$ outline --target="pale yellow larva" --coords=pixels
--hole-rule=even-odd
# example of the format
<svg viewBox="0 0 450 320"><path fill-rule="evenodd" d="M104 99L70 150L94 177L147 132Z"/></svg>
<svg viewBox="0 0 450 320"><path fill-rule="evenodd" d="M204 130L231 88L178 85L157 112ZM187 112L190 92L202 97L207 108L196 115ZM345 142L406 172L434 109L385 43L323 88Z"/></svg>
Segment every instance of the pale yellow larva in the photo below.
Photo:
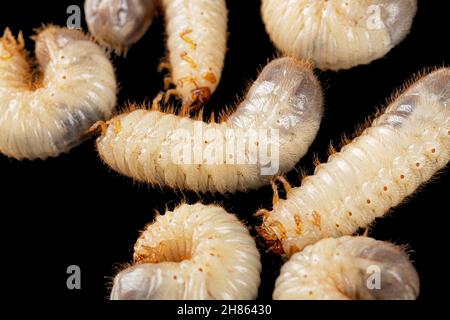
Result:
<svg viewBox="0 0 450 320"><path fill-rule="evenodd" d="M134 265L122 271L115 277L110 299L131 299L135 300L166 299L174 300L237 299L255 299L258 292L261 268L260 256L253 239L244 225L233 215L226 212L223 208L212 205L206 206L201 204L189 205L184 204L172 211L168 211L162 216L157 216L156 221L148 226L137 241L134 248Z"/></svg>
<svg viewBox="0 0 450 320"><path fill-rule="evenodd" d="M263 70L248 92L245 99L225 122L207 124L202 121L160 112L140 109L119 115L108 122L97 142L97 148L102 159L113 169L125 175L147 183L201 192L216 191L223 193L257 188L268 183L270 176L289 171L306 152L316 134L320 124L323 110L321 87L310 67L292 58L280 58L269 63Z"/></svg>
<svg viewBox="0 0 450 320"><path fill-rule="evenodd" d="M91 41L79 31L53 27L44 28L36 37L36 58L40 68L39 72L32 70L30 61L25 50L22 34L16 40L7 28L0 42L0 152L15 159L44 159L57 156L82 142L85 137L86 130L97 121L109 118L116 103L116 82L113 68L108 58L100 47Z"/></svg>
<svg viewBox="0 0 450 320"><path fill-rule="evenodd" d="M172 81L176 86L176 91L182 98L184 104L189 105L204 104L216 88L220 79L226 51L227 27L227 8L224 0L161 0L166 19L166 26L168 38L167 43Z"/></svg>
<svg viewBox="0 0 450 320"><path fill-rule="evenodd" d="M376 240L371 238L343 236L339 238L329 238L323 239L312 245L308 246L301 252L296 253L283 266L279 277L277 277L273 298L277 300L372 300L412 300L418 297L420 285L418 275L408 256L402 249L390 243Z"/></svg>
<svg viewBox="0 0 450 320"><path fill-rule="evenodd" d="M378 217L382 216L392 207L396 206L440 169L446 166L450 158L450 68L442 68L419 79L388 106L384 113L375 119L370 127L363 131L361 135L343 147L341 151L330 156L327 162L316 167L314 175L304 178L300 187L288 190L287 198L274 204L272 212L263 210L259 212L263 217L263 222L260 232L274 246L289 256L322 238L353 234L357 229L366 227Z"/></svg>
<svg viewBox="0 0 450 320"><path fill-rule="evenodd" d="M346 69L362 64L367 64L374 60L382 57L395 46L405 38L409 31L417 8L417 0L262 0L262 15L267 31L275 45L283 52L302 59L311 59L318 68L335 70Z"/></svg>
<svg viewBox="0 0 450 320"><path fill-rule="evenodd" d="M172 82L176 88L168 91L181 97L184 105L189 108L197 108L207 102L219 83L223 67L226 50L227 30L227 11L225 0L98 0L86 0L85 7L87 23L90 31L99 42L111 47L118 53L126 52L130 46L141 38L151 23L157 4L161 6L165 16L167 37L168 59L168 68L172 74L166 83Z"/></svg>

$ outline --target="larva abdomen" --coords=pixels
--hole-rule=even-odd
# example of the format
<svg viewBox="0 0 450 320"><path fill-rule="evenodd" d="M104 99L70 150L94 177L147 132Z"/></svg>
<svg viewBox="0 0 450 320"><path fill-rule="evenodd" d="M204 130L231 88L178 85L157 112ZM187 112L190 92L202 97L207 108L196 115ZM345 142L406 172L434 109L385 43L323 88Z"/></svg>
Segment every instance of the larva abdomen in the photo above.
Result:
<svg viewBox="0 0 450 320"><path fill-rule="evenodd" d="M302 59L311 59L318 68L335 70L347 69L360 64L367 64L374 60L382 57L405 37L409 31L416 12L417 0L302 0L296 1L262 0L262 14L266 29L275 45L283 52Z"/></svg>
<svg viewBox="0 0 450 320"><path fill-rule="evenodd" d="M324 237L334 237L353 233L360 227L366 227L377 217L381 216L416 190L419 185L427 181L434 173L442 168L448 163L450 156L449 104L450 72L449 68L443 68L420 79L389 105L385 112L374 121L371 126L338 153L331 155L327 162L316 167L315 174L303 180L301 187L292 189L286 200L275 204L272 212L266 214L261 231L270 240L278 239L285 253L289 255Z"/></svg>
<svg viewBox="0 0 450 320"><path fill-rule="evenodd" d="M156 0L85 0L85 10L86 20L89 30L98 42L112 48L119 54L125 52L145 34L152 22L156 11Z"/></svg>
<svg viewBox="0 0 450 320"><path fill-rule="evenodd" d="M22 35L17 41L7 29L0 43L0 152L16 159L31 159L53 157L69 150L84 140L87 129L96 121L107 119L111 114L116 102L116 83L113 67L102 50L79 31L53 27L48 27L38 34L36 42L36 58L40 65L40 78L33 74L25 51Z"/></svg>
<svg viewBox="0 0 450 320"><path fill-rule="evenodd" d="M106 130L98 139L97 145L100 156L109 166L123 174L147 183L203 192L216 191L223 193L256 188L267 183L270 175L289 171L306 152L315 136L320 124L323 109L321 87L310 68L291 58L282 58L273 61L266 66L247 94L245 99L231 116L224 122L207 124L201 121L158 112L140 109L120 115L110 121Z"/></svg>
<svg viewBox="0 0 450 320"><path fill-rule="evenodd" d="M230 299L256 299L260 280L261 265L259 253L253 239L244 225L233 215L226 212L222 207L197 204L194 205L181 205L173 211L168 211L162 216L157 216L156 221L148 226L136 243L134 249L134 259L136 264L122 271L115 277L114 284L111 294L111 299L177 299L181 300Z"/></svg>
<svg viewBox="0 0 450 320"><path fill-rule="evenodd" d="M387 242L378 241L371 238L343 236L339 238L331 238L323 239L312 245L308 246L301 252L295 254L283 266L276 282L273 298L277 300L339 300L343 299L374 300L413 300L418 296L420 287L419 280L416 270L403 250Z"/></svg>

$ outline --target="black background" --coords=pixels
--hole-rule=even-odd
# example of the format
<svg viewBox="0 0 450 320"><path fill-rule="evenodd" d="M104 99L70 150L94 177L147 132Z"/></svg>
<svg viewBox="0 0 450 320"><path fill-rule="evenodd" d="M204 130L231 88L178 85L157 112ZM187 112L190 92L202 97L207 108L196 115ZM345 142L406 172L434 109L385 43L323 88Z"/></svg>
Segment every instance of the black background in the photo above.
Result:
<svg viewBox="0 0 450 320"><path fill-rule="evenodd" d="M167 190L162 192L120 176L101 163L92 138L66 155L44 161L18 161L0 156L0 215L2 231L1 244L4 282L8 283L8 293L13 297L25 297L72 301L84 300L104 302L109 293L108 284L120 265L131 261L133 245L141 230L153 217L155 210L164 212L166 207L172 209L183 200L193 204L200 200L206 203L219 202L229 211L235 213L252 228L258 223L251 215L260 207L270 208L272 193L269 186L253 192L232 195L198 195ZM308 154L296 166L313 173L312 159L315 152L321 161L326 161L329 141L337 145L342 134L352 135L356 126L374 113L376 107L382 106L391 94L415 73L427 67L448 65L450 56L447 46L449 29L447 1L419 1L419 10L409 36L383 58L370 64L339 72L318 72L326 98L325 114L320 131ZM446 264L441 258L445 250L448 226L442 221L449 212L446 201L449 194L449 173L444 171L435 179L403 204L375 223L368 234L375 238L408 245L421 280L421 293L418 299L427 300L439 298L439 291L444 288ZM258 70L277 54L265 32L260 16L260 1L246 0L227 1L229 12L229 39L224 71L220 85L205 109L206 114L234 104L237 96L242 96L249 82L257 76ZM153 24L143 39L130 50L126 58L114 58L120 88L119 97L119 108L124 106L126 102L150 100L162 89L163 75L156 71L159 61L165 54L165 37L161 15ZM0 28L8 26L15 32L23 31L27 41L27 48L33 51L33 41L29 39L34 29L45 23L64 25L68 16L65 9L71 4L79 4L82 8L82 1L12 1L0 11ZM259 299L270 299L281 264L281 258L266 252L263 242L258 239L264 264ZM70 291L66 287L66 267L72 264L80 265L82 272L82 289ZM298 173L294 170L287 176L295 186L299 185Z"/></svg>

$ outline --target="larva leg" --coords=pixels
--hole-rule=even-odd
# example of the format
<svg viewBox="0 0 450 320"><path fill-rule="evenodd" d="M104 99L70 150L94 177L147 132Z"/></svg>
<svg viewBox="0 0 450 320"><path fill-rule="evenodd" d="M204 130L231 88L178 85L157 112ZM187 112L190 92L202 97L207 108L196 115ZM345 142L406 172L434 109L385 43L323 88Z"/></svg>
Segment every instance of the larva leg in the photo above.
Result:
<svg viewBox="0 0 450 320"><path fill-rule="evenodd" d="M391 208L397 205L448 163L450 156L450 132L449 128L450 110L450 69L443 68L419 79L388 106L384 113L373 121L372 126L363 131L361 135L342 148L340 152L332 154L327 162L316 167L314 175L304 178L300 187L292 189L287 200L280 200L263 222L263 230L270 235L276 234L283 247L285 253L289 255L322 238L353 234L359 228L364 228L371 224L375 218L383 216Z"/></svg>
<svg viewBox="0 0 450 320"><path fill-rule="evenodd" d="M223 299L256 299L260 280L261 265L259 253L253 239L244 225L233 215L228 213L220 207L196 204L194 205L182 205L173 211L168 211L165 215L157 217L156 221L148 226L136 243L134 249L135 265L122 271L115 277L114 284L111 294L111 299Z"/></svg>
<svg viewBox="0 0 450 320"><path fill-rule="evenodd" d="M183 99L183 104L197 108L205 103L216 88L220 79L226 50L227 26L227 8L224 0L162 0L162 6L165 13L166 27L168 37L167 44L169 55L169 62L171 66L171 76L179 95Z"/></svg>
<svg viewBox="0 0 450 320"><path fill-rule="evenodd" d="M97 121L109 118L116 103L116 82L113 67L102 49L79 31L53 27L47 27L36 36L36 57L39 64L39 76L35 77L36 71L31 69L31 64L24 49L23 39L20 34L17 41L7 28L0 42L0 151L6 155L18 159L44 159L57 156L82 142L86 130Z"/></svg>
<svg viewBox="0 0 450 320"><path fill-rule="evenodd" d="M417 0L292 0L288 1L280 0L262 0L262 15L267 31L275 45L282 51L290 55L304 59L311 59L318 68L335 70L346 69L362 64L367 64L374 60L382 57L402 40L409 32L417 7Z"/></svg>
<svg viewBox="0 0 450 320"><path fill-rule="evenodd" d="M113 124L109 125L105 134L98 138L97 145L100 156L111 167L123 174L144 182L200 192L213 191L224 193L257 188L268 183L271 175L282 174L290 170L306 152L318 130L323 112L321 87L309 66L291 58L281 58L273 61L267 65L249 90L244 101L239 105L234 113L221 123L206 123L185 117L140 109L117 116L121 123L121 130L116 130ZM227 155L223 155L224 150L228 150Z"/></svg>
<svg viewBox="0 0 450 320"><path fill-rule="evenodd" d="M156 0L85 0L85 10L86 20L89 30L97 41L102 44L113 49L119 54L125 52L144 35L151 24L156 11Z"/></svg>
<svg viewBox="0 0 450 320"><path fill-rule="evenodd" d="M286 264L282 267L280 275L276 282L273 298L279 300L325 300L329 299L338 300L343 299L374 300L413 300L418 296L420 284L416 270L402 249L387 242L378 241L371 238L343 236L339 238L327 238L307 247L301 252L294 254Z"/></svg>

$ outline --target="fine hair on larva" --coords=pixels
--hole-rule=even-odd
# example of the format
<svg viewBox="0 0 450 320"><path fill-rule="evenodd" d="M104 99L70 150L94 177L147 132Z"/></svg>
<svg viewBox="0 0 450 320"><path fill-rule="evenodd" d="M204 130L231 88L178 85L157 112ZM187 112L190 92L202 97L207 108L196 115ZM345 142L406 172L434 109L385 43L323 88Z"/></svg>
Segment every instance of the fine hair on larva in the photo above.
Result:
<svg viewBox="0 0 450 320"><path fill-rule="evenodd" d="M413 300L417 298L420 288L419 277L413 265L402 248L388 242L380 241L371 238L359 236L344 236L337 238L326 238L306 247L303 251L296 253L284 264L276 281L273 300L409 300Z"/></svg>
<svg viewBox="0 0 450 320"><path fill-rule="evenodd" d="M158 215L155 221L146 227L134 247L134 264L117 274L114 280L110 299L152 300L157 299L180 300L232 299L245 300L257 298L260 281L261 264L260 257L255 242L244 225L232 214L228 213L221 207L214 205L204 205L198 203L194 205L183 204L172 211L168 211L163 215Z"/></svg>
<svg viewBox="0 0 450 320"><path fill-rule="evenodd" d="M199 119L193 119L155 110L137 109L118 115L106 123L99 123L103 133L97 140L97 149L103 161L117 172L149 184L199 192L211 192L230 193L257 188L268 183L272 175L282 174L292 169L298 161L307 151L319 128L323 111L321 87L310 66L292 58L285 57L274 60L266 65L235 112L218 123L206 123Z"/></svg>
<svg viewBox="0 0 450 320"><path fill-rule="evenodd" d="M264 219L258 231L270 244L273 249L289 256L322 238L353 234L360 228L364 228L399 204L422 184L429 180L435 173L446 166L450 157L450 68L442 68L420 78L389 104L386 110L372 122L373 123L351 142L342 147L341 151L331 154L327 163L320 164L315 168L314 175L303 178L300 187L287 189L286 200L280 200L275 187L273 211L262 209L256 213Z"/></svg>
<svg viewBox="0 0 450 320"><path fill-rule="evenodd" d="M171 75L165 78L165 100L172 95L180 96L186 108L197 109L207 102L219 83L223 67L226 50L227 32L227 10L225 0L85 0L86 20L90 31L97 40L102 44L110 47L118 53L125 52L142 37L150 25L158 6L164 12L167 37L168 61L161 64L161 69L168 69ZM169 89L170 84L175 84L175 89Z"/></svg>
<svg viewBox="0 0 450 320"><path fill-rule="evenodd" d="M96 121L109 119L116 104L117 86L113 67L104 51L81 32L53 26L42 28L34 38L36 42L35 61L28 57L22 33L19 33L17 40L7 28L0 40L0 153L18 159L44 159L57 156L80 144L87 137L86 132ZM35 64L40 66L33 69Z"/></svg>
<svg viewBox="0 0 450 320"><path fill-rule="evenodd" d="M409 32L417 9L417 0L262 0L262 15L268 34L277 48L286 54L303 59L311 59L317 68L324 70L331 70L348 69L360 64L367 64L383 56L404 39Z"/></svg>

